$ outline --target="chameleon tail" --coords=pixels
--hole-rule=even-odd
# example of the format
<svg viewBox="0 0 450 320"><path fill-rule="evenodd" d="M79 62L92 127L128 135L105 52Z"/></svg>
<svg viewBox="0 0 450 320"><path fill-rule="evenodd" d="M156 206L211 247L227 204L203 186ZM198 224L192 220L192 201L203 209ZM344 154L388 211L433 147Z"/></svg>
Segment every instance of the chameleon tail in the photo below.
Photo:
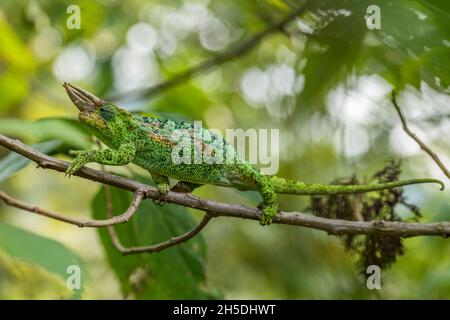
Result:
<svg viewBox="0 0 450 320"><path fill-rule="evenodd" d="M358 185L326 185L313 183L311 184L298 181L281 178L275 176L270 178L276 193L304 195L322 195L345 194L363 193L367 192L393 188L407 185L427 183L436 183L440 185L442 191L445 188L444 183L440 180L428 178L414 179L376 184Z"/></svg>

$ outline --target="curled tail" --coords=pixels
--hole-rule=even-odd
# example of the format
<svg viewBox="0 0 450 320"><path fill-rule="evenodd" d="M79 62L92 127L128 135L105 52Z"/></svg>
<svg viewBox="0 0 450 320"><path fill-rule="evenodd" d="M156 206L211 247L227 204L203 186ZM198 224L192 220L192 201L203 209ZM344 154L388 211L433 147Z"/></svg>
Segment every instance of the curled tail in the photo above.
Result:
<svg viewBox="0 0 450 320"><path fill-rule="evenodd" d="M275 176L270 179L273 185L276 193L303 195L322 195L345 194L363 193L367 192L393 188L407 185L427 183L436 183L440 185L442 191L445 188L444 183L440 180L428 178L414 179L376 184L358 185L327 185L312 183L306 183L298 181L281 178Z"/></svg>

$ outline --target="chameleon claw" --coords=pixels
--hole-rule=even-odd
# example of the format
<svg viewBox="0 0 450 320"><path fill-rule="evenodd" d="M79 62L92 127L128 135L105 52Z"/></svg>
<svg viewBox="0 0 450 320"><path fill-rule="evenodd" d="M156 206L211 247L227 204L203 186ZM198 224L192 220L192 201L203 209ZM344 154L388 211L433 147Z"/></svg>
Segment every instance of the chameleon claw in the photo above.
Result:
<svg viewBox="0 0 450 320"><path fill-rule="evenodd" d="M161 191L159 197L153 200L153 202L157 205L161 206L162 207L166 202L167 204L166 193L161 193Z"/></svg>
<svg viewBox="0 0 450 320"><path fill-rule="evenodd" d="M265 217L264 214L259 222L260 224L261 225L263 226L270 225L272 221L272 218L268 217Z"/></svg>
<svg viewBox="0 0 450 320"><path fill-rule="evenodd" d="M156 205L163 206L166 202L167 204L166 194L170 191L170 187L168 184L162 183L157 185L157 188L159 192L159 196L158 198L153 200Z"/></svg>
<svg viewBox="0 0 450 320"><path fill-rule="evenodd" d="M65 177L68 177L69 178L77 172L80 168L81 167L77 167L73 162L67 169L65 172Z"/></svg>
<svg viewBox="0 0 450 320"><path fill-rule="evenodd" d="M263 207L262 210L263 211L259 222L262 226L270 225L272 222L276 214L280 213L280 212L277 208L269 207ZM261 203L260 206L263 206Z"/></svg>
<svg viewBox="0 0 450 320"><path fill-rule="evenodd" d="M71 171L71 167L69 167L65 172L64 176L70 178L72 175Z"/></svg>
<svg viewBox="0 0 450 320"><path fill-rule="evenodd" d="M263 212L260 219L259 224L263 226L270 225L272 221L272 217L268 215L263 211Z"/></svg>

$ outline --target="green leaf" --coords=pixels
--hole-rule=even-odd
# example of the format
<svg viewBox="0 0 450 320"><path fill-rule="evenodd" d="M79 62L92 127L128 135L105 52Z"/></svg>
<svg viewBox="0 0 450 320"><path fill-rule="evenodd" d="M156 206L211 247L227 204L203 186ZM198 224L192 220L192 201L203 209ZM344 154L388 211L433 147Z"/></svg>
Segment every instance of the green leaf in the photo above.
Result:
<svg viewBox="0 0 450 320"><path fill-rule="evenodd" d="M450 81L448 57L449 51L448 40L450 33L447 10L449 1L434 1L434 5L428 1L378 1L363 0L357 1L335 0L325 0L321 1L309 1L306 5L309 10L301 19L314 30L314 34L306 37L305 49L301 56L306 62L301 71L305 77L305 83L298 102L302 107L324 107L328 92L340 85L346 85L352 77L377 74L383 77L392 84L397 91L404 89L408 84L420 90L421 83L425 82L435 90L447 92ZM368 30L365 18L369 5L379 5L381 12L381 29ZM347 14L339 14L344 8Z"/></svg>
<svg viewBox="0 0 450 320"><path fill-rule="evenodd" d="M325 98L328 92L334 88L337 84L347 79L361 63L360 58L361 51L363 47L363 41L367 31L363 17L366 8L363 3L355 2L346 5L340 1L328 1L324 2L309 2L307 6L313 10L323 12L320 18L321 23L316 26L314 22L317 16L314 16L309 23L315 30L316 36L311 37L306 44L304 55L306 62L303 72L305 79L305 84L299 100L300 104L306 107L323 107ZM352 15L342 15L334 16L338 9L343 8L352 11ZM323 27L319 27L322 23L326 25Z"/></svg>
<svg viewBox="0 0 450 320"><path fill-rule="evenodd" d="M3 14L0 17L0 60L6 62L6 66L10 66L18 69L22 71L29 71L35 68L35 62L28 48L27 44L23 43L16 31L16 29L13 25L8 22L11 20L7 19Z"/></svg>
<svg viewBox="0 0 450 320"><path fill-rule="evenodd" d="M175 114L179 113L187 116L191 119L201 119L204 112L211 103L207 96L200 89L193 85L189 84L186 84L178 88L174 88L171 94L165 94L153 102L151 102L151 111L158 114L163 117L167 117L171 113L170 117L177 117ZM185 120L184 118L178 118L180 119Z"/></svg>
<svg viewBox="0 0 450 320"><path fill-rule="evenodd" d="M5 223L0 223L0 248L13 257L29 263L35 264L60 277L65 281L71 274L67 273L67 268L74 265L79 267L81 272L81 290L74 290L72 298L80 298L84 288L88 275L87 271L81 259L76 255L60 243L55 241Z"/></svg>
<svg viewBox="0 0 450 320"><path fill-rule="evenodd" d="M106 229L98 229L102 242L107 254L110 265L117 275L123 292L125 296L132 294L139 299L203 299L213 297L204 288L205 276L205 263L206 247L205 242L200 234L186 242L158 253L122 256L113 246ZM159 243L181 234L197 224L187 209L183 207L170 204L166 204L162 207L155 205L152 201L148 200L142 202L135 216L127 223L115 227L123 246L141 246ZM111 188L114 215L120 214L127 209L132 199L132 194L127 191ZM106 218L104 195L103 187L96 196L93 203L93 217L99 219Z"/></svg>
<svg viewBox="0 0 450 320"><path fill-rule="evenodd" d="M16 119L4 119L0 120L0 132L4 134L22 138L34 140L39 142L54 139L58 139L67 147L79 149L86 149L90 147L91 143L89 139L89 131L78 121L66 118L58 118L47 118L31 122L26 120Z"/></svg>
<svg viewBox="0 0 450 320"><path fill-rule="evenodd" d="M11 151L9 154L0 161L0 182L6 179L18 171L25 167L31 160ZM49 141L33 145L32 147L37 150L46 154L50 153L54 151L61 146L61 141L56 140Z"/></svg>
<svg viewBox="0 0 450 320"><path fill-rule="evenodd" d="M23 73L11 71L4 72L0 76L0 92L2 93L0 96L0 109L11 109L15 105L19 104L22 99L28 94L29 90L28 79Z"/></svg>

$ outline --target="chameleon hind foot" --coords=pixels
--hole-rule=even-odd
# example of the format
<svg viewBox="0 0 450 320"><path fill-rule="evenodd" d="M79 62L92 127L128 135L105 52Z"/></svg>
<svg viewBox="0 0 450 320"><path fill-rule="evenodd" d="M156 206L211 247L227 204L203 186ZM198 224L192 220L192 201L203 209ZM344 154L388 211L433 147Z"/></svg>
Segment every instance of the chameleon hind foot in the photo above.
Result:
<svg viewBox="0 0 450 320"><path fill-rule="evenodd" d="M263 210L260 221L259 222L261 226L269 225L271 224L274 217L278 212L277 207L276 205L268 205L270 206L266 206L261 210Z"/></svg>
<svg viewBox="0 0 450 320"><path fill-rule="evenodd" d="M161 183L156 186L160 194L160 196L156 199L153 200L154 203L160 206L163 206L166 202L167 204L166 196L169 191L170 191L170 185L166 183Z"/></svg>
<svg viewBox="0 0 450 320"><path fill-rule="evenodd" d="M257 177L258 191L262 197L262 214L260 220L260 225L270 225L274 217L278 211L278 200L277 195L274 190L272 185L265 176Z"/></svg>
<svg viewBox="0 0 450 320"><path fill-rule="evenodd" d="M167 202L166 197L167 194L170 190L170 183L168 177L155 173L151 173L152 178L160 194L158 198L153 200L155 204L162 206Z"/></svg>

